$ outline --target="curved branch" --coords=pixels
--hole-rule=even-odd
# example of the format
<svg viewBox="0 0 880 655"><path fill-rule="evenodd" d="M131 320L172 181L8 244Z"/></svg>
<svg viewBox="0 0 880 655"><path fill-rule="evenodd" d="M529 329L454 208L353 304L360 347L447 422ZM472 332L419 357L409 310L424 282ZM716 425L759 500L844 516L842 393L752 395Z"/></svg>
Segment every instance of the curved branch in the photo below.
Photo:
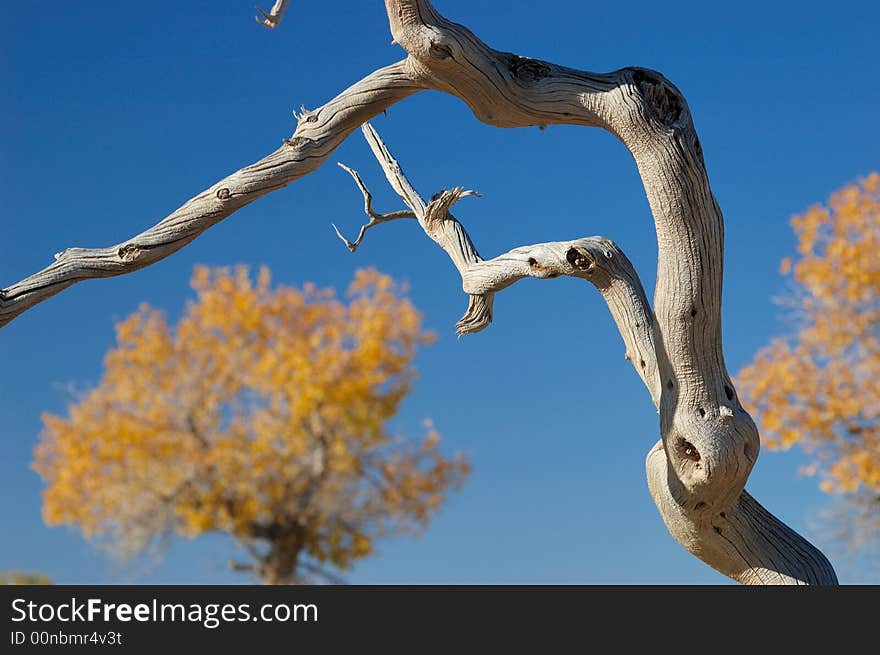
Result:
<svg viewBox="0 0 880 655"><path fill-rule="evenodd" d="M717 512L706 506L694 509L686 506L673 494L675 474L670 468L669 459L660 440L653 446L646 459L646 470L650 492L670 533L691 553L723 574L743 584L804 585L830 585L838 582L834 569L826 557L814 546L770 513L745 491L725 510Z"/></svg>
<svg viewBox="0 0 880 655"><path fill-rule="evenodd" d="M351 242L343 236L335 224L331 224L337 236L343 241L350 252L355 252L360 245L365 235L367 230L382 223L403 218L416 218L416 214L412 211L402 210L381 214L376 213L372 207L372 195L369 191L356 171L341 163L337 165L350 174L360 189L364 198L364 210L369 219L368 223L362 225L355 241Z"/></svg>
<svg viewBox="0 0 880 655"><path fill-rule="evenodd" d="M717 570L744 584L825 584L837 582L834 570L822 553L768 512L744 490L729 507L719 511L701 500L691 506L679 483L661 438L649 452L646 463L649 490L670 532L690 552ZM549 279L564 275L588 280L599 290L607 304L626 346L626 356L647 387L658 409L662 392L658 372L657 348L663 349L654 332L654 316L640 280L630 261L614 243L601 237L589 237L572 241L544 243L516 248L493 259L475 261L460 268L464 291L473 298L489 297L526 277ZM448 207L461 196L460 188L439 194L426 206L376 131L367 123L362 130L381 166L400 194L418 216L426 233L440 236L435 239L455 262L467 261L467 252L475 251L463 226L448 213ZM436 231L436 223L454 220L463 239L443 238L449 231ZM357 173L347 168L357 182L366 199L371 196ZM437 202L448 195L447 202Z"/></svg>
<svg viewBox="0 0 880 655"><path fill-rule="evenodd" d="M745 491L728 507L720 511L699 500L689 507L661 439L650 451L646 462L649 490L670 532L690 552L717 570L744 584L826 584L836 582L834 570L821 552L769 513ZM526 277L549 279L564 275L588 280L600 291L608 306L626 346L626 355L650 392L654 404L659 408L661 394L653 313L636 271L624 253L612 242L601 237L590 237L571 241L545 243L519 247L490 260L479 259L460 268L463 290L474 298L489 297ZM475 251L464 227L448 213L448 207L461 196L460 188L439 194L426 206L376 131L367 123L362 129L381 166L400 194L418 216L427 234L440 235L436 240L455 262L467 261L467 252ZM444 238L450 231L429 231L442 221L454 221L463 239ZM369 192L356 172L348 168L366 198ZM437 201L448 196L446 203Z"/></svg>
<svg viewBox="0 0 880 655"><path fill-rule="evenodd" d="M280 148L263 159L228 176L197 195L154 226L124 242L107 248L70 248L55 256L55 262L38 273L0 291L0 328L26 310L81 280L116 276L132 272L164 259L189 243L203 232L241 208L268 193L284 187L318 168L338 145L356 128L394 103L424 88L409 77L405 60L373 72L318 109L301 113L294 136L285 140Z"/></svg>
<svg viewBox="0 0 880 655"><path fill-rule="evenodd" d="M479 195L472 191L466 191L461 187L438 193L427 204L403 173L402 169L371 125L366 122L362 127L363 134L392 187L404 201L427 235L439 245L450 257L463 278L471 267L483 261L463 226L449 213L449 208L459 200L469 195ZM468 310L456 326L459 335L481 331L490 324L492 319L493 292L471 294ZM368 228L393 219L386 215L378 221L371 213L369 193L356 171L342 165L355 179L365 198L365 211L371 218L371 222L362 227L357 240L353 244L337 233L350 250L354 251ZM407 217L408 212L395 212L395 218Z"/></svg>
<svg viewBox="0 0 880 655"><path fill-rule="evenodd" d="M632 321L638 315L653 316L651 329L657 374L644 378L660 410L661 451L652 450L649 467L651 493L671 533L688 550L721 571L743 581L836 583L831 565L798 535L754 504L743 489L760 450L757 429L738 399L724 363L721 335L721 301L723 258L723 217L710 188L699 141L684 96L658 72L631 67L607 74L590 73L494 50L467 29L440 16L428 0L385 0L393 37L408 53L408 59L373 73L318 110L301 114L295 134L276 152L207 189L151 229L115 247L94 250L68 249L48 268L0 292L0 327L32 306L82 279L124 274L163 259L242 206L314 170L353 129L398 100L427 87L460 97L481 121L503 127L570 124L602 127L615 135L634 156L652 211L658 240L658 268L653 315L639 290L630 288L615 316L624 338L650 344ZM425 232L448 252L464 280L482 267L484 279L493 280L499 264L511 267L499 280L514 279L522 272L522 249L508 253L509 261L483 262L461 225L447 211L465 193L460 189L445 192L426 205L392 165L385 174L417 216ZM470 307L458 326L460 333L479 331L491 322L494 290L470 294ZM532 277L549 277L548 270L576 266L579 242L586 262L588 251L581 241L568 243L565 262L559 260L560 244L531 246L551 259L528 271ZM716 547L717 522L727 516L737 516L737 526L754 552ZM774 570L777 575L740 574L742 561L755 562L749 570ZM796 548L780 547L783 542L807 544ZM757 536L772 527L772 539Z"/></svg>
<svg viewBox="0 0 880 655"><path fill-rule="evenodd" d="M471 296L470 307L482 303L491 307L494 294L524 278L552 279L561 276L577 277L592 282L606 300L626 346L626 359L630 361L650 392L655 405L659 403L660 391L653 328L654 318L641 282L632 264L615 243L602 237L587 237L571 241L543 243L519 247L492 259L484 260L478 253L464 226L449 212L451 206L465 195L479 195L459 187L439 192L426 204L373 126L367 123L362 126L363 135L392 186L412 211L377 216L371 208L371 194L356 171L340 164L353 177L365 199L365 211L371 220L363 227L354 245L337 232L352 253L357 249L367 228L398 218L415 216L425 232L451 257L461 275L463 291ZM458 329L460 335L477 330L459 320ZM487 327L492 314L478 328Z"/></svg>
<svg viewBox="0 0 880 655"><path fill-rule="evenodd" d="M281 22L289 4L289 0L277 0L268 13L258 7L256 8L261 16L254 19L260 24L270 29L275 29Z"/></svg>
<svg viewBox="0 0 880 655"><path fill-rule="evenodd" d="M654 341L660 383L660 428L667 474L662 485L653 487L654 499L672 533L685 548L725 573L737 569L726 560L730 551L711 549L705 530L690 530L689 525L704 525L706 516L721 517L742 506L744 487L760 450L757 427L739 402L724 362L721 334L721 302L723 259L723 216L710 188L699 141L686 101L677 88L657 72L632 67L605 75L580 71L491 49L466 28L443 18L427 0L385 0L394 39L409 53L413 79L461 98L481 121L504 127L559 124L602 126L620 139L635 159L653 213L658 242L658 264L654 308ZM785 554L795 560L778 563L780 569L800 571L799 580L833 584L837 581L827 560L808 557L803 550L793 549ZM764 563L781 557L762 550L767 542L756 541L752 548L762 551L744 556ZM779 540L804 541L799 535L774 519ZM754 530L760 529L759 512L741 514ZM659 488L674 500L678 512L670 511ZM782 574L772 581L790 581L793 577Z"/></svg>

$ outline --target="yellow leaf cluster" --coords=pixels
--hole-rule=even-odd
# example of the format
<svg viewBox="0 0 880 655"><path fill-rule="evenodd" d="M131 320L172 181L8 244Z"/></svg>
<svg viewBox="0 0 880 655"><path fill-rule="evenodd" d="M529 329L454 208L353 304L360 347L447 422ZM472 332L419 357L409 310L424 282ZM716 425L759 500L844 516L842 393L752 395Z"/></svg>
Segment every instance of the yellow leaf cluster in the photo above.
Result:
<svg viewBox="0 0 880 655"><path fill-rule="evenodd" d="M792 276L795 290L789 299L797 329L792 336L772 340L738 376L743 397L756 418L769 447L787 448L797 443L815 455L816 463L809 469L822 474L821 488L830 492L880 491L880 174L875 173L834 193L826 206L818 205L791 219L797 239L797 257L783 259L781 272Z"/></svg>
<svg viewBox="0 0 880 655"><path fill-rule="evenodd" d="M192 536L211 531L227 532L242 543L269 543L269 550L301 553L342 568L371 553L376 538L389 532L423 527L447 495L469 472L464 457L443 458L433 431L420 444L393 436L387 428L416 377L413 361L418 347L434 340L400 285L374 270L358 270L343 302L331 291L306 284L300 289L282 285L272 288L269 270L262 268L254 281L244 266L233 269L196 267L191 281L196 295L173 327L161 312L145 305L116 326L117 344L105 356L103 376L98 386L70 408L67 418L46 414L34 466L45 481L44 514L47 523L76 525L86 537L103 540L123 554L135 554L164 534L175 533Z"/></svg>

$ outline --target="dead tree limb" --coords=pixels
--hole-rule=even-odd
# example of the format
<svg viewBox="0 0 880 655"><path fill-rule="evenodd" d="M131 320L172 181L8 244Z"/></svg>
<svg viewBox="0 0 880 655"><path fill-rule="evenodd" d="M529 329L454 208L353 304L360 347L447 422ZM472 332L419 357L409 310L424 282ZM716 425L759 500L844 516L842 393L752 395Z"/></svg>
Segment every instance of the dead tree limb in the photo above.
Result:
<svg viewBox="0 0 880 655"><path fill-rule="evenodd" d="M527 277L551 279L564 275L590 281L604 297L626 347L626 356L646 386L656 407L662 412L664 393L658 355L669 360L655 327L655 317L640 280L630 261L615 243L602 237L587 237L569 241L521 246L488 261L480 257L464 226L448 211L464 195L473 195L461 187L440 191L426 204L374 128L366 123L361 130L392 187L418 220L425 233L449 255L461 275L463 290L471 296L469 308L481 305L491 308L478 322L458 321L459 334L478 331L489 325L494 294ZM832 566L818 550L773 516L743 490L734 502L718 506L712 497L713 487L691 494L670 466L678 458L700 472L702 456L695 443L683 438L670 458L661 438L650 451L646 462L649 488L668 529L684 547L721 572L745 584L827 584L837 582ZM372 197L357 172L343 166L354 178L366 199ZM393 219L374 220L371 209L366 210L372 221L360 229L359 245L367 228ZM719 418L730 421L735 415L727 404L717 408ZM697 409L701 419L706 419L707 407ZM401 210L395 217L408 219L411 214ZM701 433L686 435L700 443Z"/></svg>
<svg viewBox="0 0 880 655"><path fill-rule="evenodd" d="M671 534L690 552L723 573L743 583L834 584L837 580L831 564L819 551L755 502L743 489L760 450L757 429L738 399L724 362L721 334L721 302L723 259L723 217L709 184L698 137L684 95L660 73L642 68L625 68L608 74L591 73L492 49L466 28L441 16L428 0L384 0L394 40L407 52L407 59L374 72L319 109L301 114L296 131L276 152L214 184L147 231L109 249L66 249L48 268L0 292L0 326L78 280L124 274L161 260L242 206L315 170L351 131L396 102L422 89L442 90L463 100L480 121L503 128L565 124L600 127L612 133L626 146L636 162L653 215L658 242L658 269L653 309L634 285L623 295L603 291L629 351L657 373L643 376L659 409L661 439L648 455L647 472L650 492ZM603 259L596 248L608 248L610 262L625 266L610 247L583 240L519 248L494 260L482 260L459 222L448 214L449 207L462 196L462 189L449 191L426 204L394 169L388 178L430 237L446 250L458 269L472 304L458 326L461 333L482 329L491 321L493 294L523 274L551 276ZM639 282L633 271L609 271L611 290ZM530 259L551 271L537 271Z"/></svg>
<svg viewBox="0 0 880 655"><path fill-rule="evenodd" d="M276 0L272 8L267 12L258 7L256 8L260 15L255 18L258 23L270 29L275 29L281 22L289 4L289 0Z"/></svg>

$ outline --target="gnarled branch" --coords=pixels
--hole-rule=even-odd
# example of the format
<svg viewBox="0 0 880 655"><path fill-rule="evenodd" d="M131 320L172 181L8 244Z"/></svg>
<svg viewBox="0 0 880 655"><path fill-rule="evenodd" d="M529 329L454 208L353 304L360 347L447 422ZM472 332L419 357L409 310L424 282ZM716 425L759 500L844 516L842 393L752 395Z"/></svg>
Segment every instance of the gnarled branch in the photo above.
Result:
<svg viewBox="0 0 880 655"><path fill-rule="evenodd" d="M658 268L653 313L642 293L622 278L609 284L610 306L630 352L654 351L656 374L643 376L659 409L661 441L648 455L648 478L652 496L671 533L688 550L722 572L743 582L837 583L833 569L821 553L754 502L743 490L759 452L758 430L738 400L724 362L721 334L721 302L723 259L723 215L711 191L699 141L684 96L657 71L629 67L606 75L577 70L492 49L466 28L442 17L427 0L385 0L392 36L409 54L405 60L374 72L318 110L301 114L296 132L278 151L210 187L151 229L117 246L99 250L68 249L48 268L0 292L0 325L78 280L127 273L164 258L242 206L316 169L353 129L397 101L421 89L437 89L461 98L481 121L503 127L569 124L601 127L616 135L634 157L650 204L658 240ZM447 211L463 192L453 189L425 204L392 165L385 173L425 230L452 258L470 295L470 308L458 325L461 334L481 330L491 321L493 293L525 272L536 278L575 264L558 260L563 248L589 255L583 240L527 247L550 261L541 261L519 248L489 262L481 259L460 224ZM529 259L552 268L533 272Z"/></svg>
<svg viewBox="0 0 880 655"><path fill-rule="evenodd" d="M483 122L506 127L563 123L599 126L615 134L633 155L649 200L658 239L658 264L654 308L654 346L660 383L659 414L666 476L649 474L653 498L673 536L692 553L727 575L746 581L837 583L832 567L821 554L787 526L773 518L773 540L742 539L749 548L714 548L717 530L704 528L735 511L753 535L769 527L767 512L745 512L744 487L759 452L759 435L751 418L739 402L724 363L721 333L721 302L723 259L723 217L709 184L699 141L684 96L658 72L633 67L608 74L589 73L493 50L464 27L442 17L427 0L386 0L393 37L408 53L413 79L461 98ZM740 570L775 570L776 576L739 575ZM810 548L786 547L786 543L806 544Z"/></svg>
<svg viewBox="0 0 880 655"><path fill-rule="evenodd" d="M37 273L0 291L0 328L28 309L81 280L116 276L132 272L157 262L179 250L205 231L239 209L317 169L340 143L356 128L394 103L424 88L411 80L404 60L370 74L318 109L299 114L296 131L275 151L259 161L235 172L198 194L153 227L119 244L105 248L70 248L56 255L53 263Z"/></svg>
<svg viewBox="0 0 880 655"><path fill-rule="evenodd" d="M488 261L479 257L464 227L447 210L462 194L461 187L436 194L430 203L425 204L377 132L368 124L361 129L389 182L418 218L424 230L450 255L461 273L463 290L474 298L490 302L495 293L526 277L547 279L565 275L589 280L603 295L626 345L626 356L647 387L656 407L660 408L662 394L657 357L669 358L654 330L655 317L637 274L625 254L612 242L600 237L519 247ZM720 511L702 500L691 501L682 491L677 472L671 469L662 438L651 450L646 461L650 492L670 532L691 552L726 575L746 584L827 584L837 581L833 569L822 553L765 510L744 490L732 504ZM698 465L701 455L690 441L676 442L677 454ZM347 167L366 198L370 196L359 175ZM436 230L441 223L450 222L450 230ZM721 409L726 419L733 416Z"/></svg>
<svg viewBox="0 0 880 655"><path fill-rule="evenodd" d="M519 247L490 260L484 260L477 251L467 231L449 210L461 198L478 193L458 187L438 192L426 203L403 172L402 168L371 124L362 125L363 134L389 182L410 210L377 215L372 209L372 196L357 171L340 164L354 179L365 199L365 211L371 221L362 227L357 239L353 244L335 230L352 253L360 244L367 229L396 218L416 217L426 234L448 254L461 275L463 291L470 295L469 311L457 326L460 335L485 329L492 318L491 309L495 293L526 277L550 279L565 275L588 280L598 288L608 302L626 344L627 356L655 399L660 398L652 332L653 316L641 283L631 263L614 243L601 237L588 237L572 241L544 243ZM469 316L476 305L491 308L476 321Z"/></svg>

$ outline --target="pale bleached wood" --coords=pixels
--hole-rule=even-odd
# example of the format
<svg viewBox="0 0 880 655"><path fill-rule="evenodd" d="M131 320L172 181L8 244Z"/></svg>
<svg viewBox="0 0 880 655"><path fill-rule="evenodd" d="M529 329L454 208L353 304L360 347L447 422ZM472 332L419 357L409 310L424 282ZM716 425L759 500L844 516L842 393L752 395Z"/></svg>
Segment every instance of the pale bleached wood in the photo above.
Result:
<svg viewBox="0 0 880 655"><path fill-rule="evenodd" d="M289 5L289 0L276 0L272 8L267 12L258 7L256 8L260 15L254 19L260 24L270 29L274 29L280 24Z"/></svg>
<svg viewBox="0 0 880 655"><path fill-rule="evenodd" d="M409 208L411 212L397 212L376 218L370 207L371 195L356 172L345 166L357 183L365 199L365 211L370 217L370 223L362 227L356 243L350 242L337 232L352 252L358 247L367 229L395 218L414 216L427 235L439 245L450 257L463 278L476 265L483 261L463 226L449 211L450 207L464 197L477 194L459 187L437 193L427 204L403 173L401 167L370 124L366 122L362 127L363 134L392 187ZM484 293L471 294L467 311L456 325L459 335L474 333L486 328L492 320L493 302L493 293L489 291Z"/></svg>
<svg viewBox="0 0 880 655"><path fill-rule="evenodd" d="M403 172L402 167L371 124L364 123L362 132L387 179L409 209L378 215L372 208L372 195L356 170L340 164L354 179L363 196L369 222L362 226L355 242L350 242L333 226L340 238L352 253L356 251L368 229L392 220L415 217L427 235L447 253L461 275L463 291L470 295L468 314L457 325L459 335L476 332L488 326L492 319L491 312L481 315L482 321L467 320L473 306L491 306L494 294L523 278L551 279L561 276L579 277L593 283L606 298L625 342L626 354L654 398L659 398L659 386L652 334L653 317L643 287L630 261L614 243L601 237L587 237L571 241L543 243L519 247L492 259L484 260L479 254L464 226L448 210L463 197L480 194L457 187L437 192L427 204Z"/></svg>
<svg viewBox="0 0 880 655"><path fill-rule="evenodd" d="M384 0L393 36L409 56L403 61L375 72L318 110L301 114L295 135L276 152L210 187L151 229L120 245L98 250L69 249L45 270L0 292L0 325L78 280L130 272L164 258L243 205L314 170L353 129L401 98L430 87L461 98L481 121L504 128L566 124L602 127L614 134L632 153L650 204L658 240L658 267L653 312L637 290L612 295L608 303L630 353L653 352L657 374L643 377L659 407L661 440L646 461L650 492L671 534L689 551L723 573L745 583L837 583L833 568L819 551L753 501L743 490L759 452L758 430L738 400L724 362L721 334L721 301L723 258L723 217L710 188L700 145L684 96L656 71L632 67L603 75L493 50L466 28L442 17L427 0ZM424 205L421 226L440 246L462 240L462 248L446 249L471 293L471 305L458 330L475 331L489 325L496 286L522 273L524 251L517 250L485 263L458 222L449 218L448 207L462 196L455 189L431 203L407 196L414 203ZM576 242L534 246L560 266L559 254ZM635 327L640 317L653 317L649 330ZM625 282L614 278L608 289L625 290ZM409 193L395 173L388 180ZM481 266L486 276L468 279Z"/></svg>
<svg viewBox="0 0 880 655"><path fill-rule="evenodd" d="M412 211L406 210L393 211L385 214L381 214L374 211L372 207L372 195L356 171L341 163L337 164L344 170L350 174L361 191L364 199L364 210L369 219L368 223L362 225L354 242L350 241L343 236L335 224L331 224L337 236L344 242L346 246L351 252L355 252L360 245L368 229L383 223L404 218L416 218L416 214Z"/></svg>
<svg viewBox="0 0 880 655"><path fill-rule="evenodd" d="M451 202L435 204L450 192L454 203L461 195L461 188L437 193L429 203L424 202L374 128L366 123L362 130L386 177L426 231L451 257L461 274L463 290L474 300L492 301L494 294L527 277L546 279L567 276L588 280L600 291L608 306L625 344L626 359L630 361L651 395L655 407L660 408L662 390L656 354L658 348L652 309L634 267L617 245L602 237L588 237L570 241L524 245L487 261L479 257L463 225L448 212ZM745 584L827 584L836 580L833 568L821 552L773 516L745 491L730 505L720 510L696 503L689 508L687 499L674 499L669 482L669 461L661 438L650 451L646 463L650 491L670 532L689 550L721 572ZM344 167L352 174L365 198L371 227L388 221L373 221L369 203L370 193L356 172ZM437 225L448 220L450 229L438 230Z"/></svg>
<svg viewBox="0 0 880 655"><path fill-rule="evenodd" d="M721 304L723 257L723 216L710 188L700 145L686 101L677 88L657 72L633 67L608 74L588 73L491 49L466 28L442 17L427 0L385 0L393 37L408 53L412 79L461 98L481 121L503 127L566 124L599 126L613 133L632 153L649 200L658 240L658 264L653 313L653 342L660 385L659 408L662 458L652 449L647 460L649 485L654 501L672 535L692 553L724 574L743 582L836 584L837 578L828 560L814 547L751 500L743 489L760 451L757 428L739 401L724 362L721 333ZM614 317L625 334L633 330L627 319ZM736 530L716 524L729 519Z"/></svg>
<svg viewBox="0 0 880 655"><path fill-rule="evenodd" d="M129 273L160 261L189 243L206 230L241 208L268 193L284 187L299 178L317 169L352 130L398 101L424 88L410 79L404 60L373 72L318 109L299 113L297 129L278 149L259 161L233 173L192 198L153 227L119 244L104 248L69 248L56 255L53 263L37 273L0 291L0 328L28 309L81 280L115 276Z"/></svg>

